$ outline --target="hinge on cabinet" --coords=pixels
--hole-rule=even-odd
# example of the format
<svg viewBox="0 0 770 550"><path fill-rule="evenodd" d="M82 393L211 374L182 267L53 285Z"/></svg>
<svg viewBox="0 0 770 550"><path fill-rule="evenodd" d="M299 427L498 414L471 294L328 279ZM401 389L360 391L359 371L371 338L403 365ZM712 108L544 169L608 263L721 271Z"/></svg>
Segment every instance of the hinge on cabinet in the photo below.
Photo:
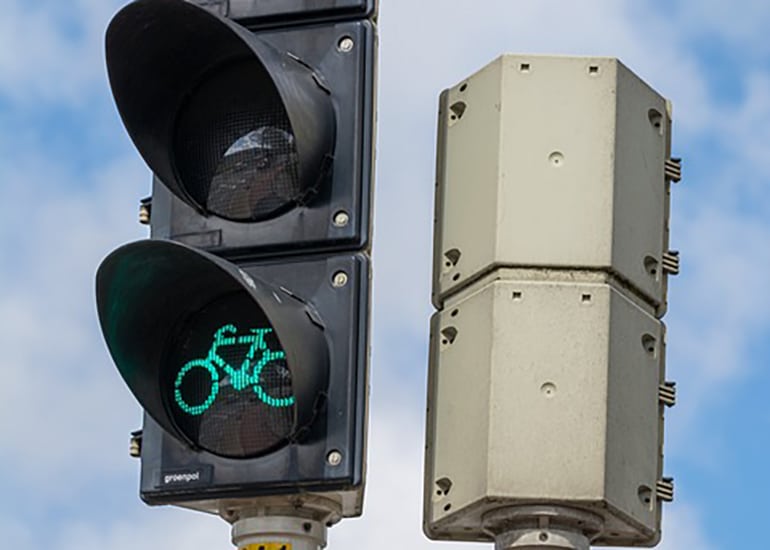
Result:
<svg viewBox="0 0 770 550"><path fill-rule="evenodd" d="M676 183L680 181L682 177L682 158L670 158L665 161L664 173L667 180L670 180Z"/></svg>
<svg viewBox="0 0 770 550"><path fill-rule="evenodd" d="M665 477L657 482L656 487L656 495L659 500L667 502L672 502L674 499L674 485L673 478L669 477Z"/></svg>
<svg viewBox="0 0 770 550"><path fill-rule="evenodd" d="M662 266L664 271L672 275L676 275L679 274L680 268L680 262L679 251L669 251L663 253L662 258Z"/></svg>
<svg viewBox="0 0 770 550"><path fill-rule="evenodd" d="M659 401L665 405L672 408L676 403L676 382L667 381L659 386Z"/></svg>

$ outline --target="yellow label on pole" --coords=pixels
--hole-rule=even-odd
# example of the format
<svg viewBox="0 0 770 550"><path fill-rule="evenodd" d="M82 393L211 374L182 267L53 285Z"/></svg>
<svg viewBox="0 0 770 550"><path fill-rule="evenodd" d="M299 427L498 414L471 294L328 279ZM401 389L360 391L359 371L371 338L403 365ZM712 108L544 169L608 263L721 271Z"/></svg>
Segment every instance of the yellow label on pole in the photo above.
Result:
<svg viewBox="0 0 770 550"><path fill-rule="evenodd" d="M284 542L263 542L257 543L250 544L240 548L240 550L292 550L292 544Z"/></svg>

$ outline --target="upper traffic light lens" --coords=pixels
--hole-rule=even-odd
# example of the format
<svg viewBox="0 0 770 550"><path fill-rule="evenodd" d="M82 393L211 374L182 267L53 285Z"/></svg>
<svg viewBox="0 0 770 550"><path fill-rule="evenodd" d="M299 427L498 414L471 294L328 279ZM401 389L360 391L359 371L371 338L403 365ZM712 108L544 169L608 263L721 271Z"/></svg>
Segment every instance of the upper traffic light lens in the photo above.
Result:
<svg viewBox="0 0 770 550"><path fill-rule="evenodd" d="M205 216L249 224L273 219L322 197L333 170L337 117L331 94L322 74L280 44L258 37L242 26L183 0L139 0L129 3L112 19L106 35L106 56L110 83L118 110L132 140L154 174L177 197Z"/></svg>
<svg viewBox="0 0 770 550"><path fill-rule="evenodd" d="M305 192L299 174L296 139L281 98L272 80L262 64L253 57L223 67L211 73L191 95L180 111L173 144L175 165L183 188L192 199L209 213L228 219L245 222L262 220L276 215L295 205Z"/></svg>
<svg viewBox="0 0 770 550"><path fill-rule="evenodd" d="M272 326L266 317L243 292L235 292L217 299L182 322L167 355L161 375L166 404L170 416L184 435L198 446L215 454L237 458L255 456L276 448L287 441L295 427L296 406L291 375L285 352Z"/></svg>

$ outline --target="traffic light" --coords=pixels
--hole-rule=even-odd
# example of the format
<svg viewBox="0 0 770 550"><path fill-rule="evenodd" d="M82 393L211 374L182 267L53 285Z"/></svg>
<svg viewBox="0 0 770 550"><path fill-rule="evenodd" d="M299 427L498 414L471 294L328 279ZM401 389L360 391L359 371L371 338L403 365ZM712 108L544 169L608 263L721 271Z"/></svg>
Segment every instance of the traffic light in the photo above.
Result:
<svg viewBox="0 0 770 550"><path fill-rule="evenodd" d="M107 69L116 105L131 139L154 175L152 197L142 205L151 227L151 239L120 246L101 263L96 278L97 309L105 341L120 374L146 413L141 438L141 497L150 504L174 504L228 515L244 503L270 497L272 504L323 509L324 522L361 514L365 454L376 33L374 0L260 3L165 0L138 0L125 6L111 21L106 36Z"/></svg>
<svg viewBox="0 0 770 550"><path fill-rule="evenodd" d="M439 110L433 292L434 314L431 327L423 529L431 539L497 541L499 548L588 549L589 544L612 546L654 546L660 539L662 502L673 499L673 484L663 473L663 410L674 403L674 385L665 378L665 327L660 320L666 311L668 276L678 272L678 253L669 250L669 202L671 182L680 179L679 160L670 158L671 105L616 59L505 55L441 94Z"/></svg>

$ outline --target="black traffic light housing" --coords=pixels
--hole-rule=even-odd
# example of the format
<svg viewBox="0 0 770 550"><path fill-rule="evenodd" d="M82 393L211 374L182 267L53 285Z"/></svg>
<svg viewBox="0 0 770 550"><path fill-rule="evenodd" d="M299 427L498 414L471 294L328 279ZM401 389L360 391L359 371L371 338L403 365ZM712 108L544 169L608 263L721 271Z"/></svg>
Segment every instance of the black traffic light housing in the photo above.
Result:
<svg viewBox="0 0 770 550"><path fill-rule="evenodd" d="M374 0L282 0L275 2L229 1L136 0L117 13L106 36L108 74L118 110L135 145L155 175L151 203L151 240L124 245L105 258L97 274L97 307L104 336L116 366L146 413L142 439L142 499L151 504L178 504L216 511L208 502L289 494L338 493L343 515L359 515L364 477L367 377L376 33Z"/></svg>
<svg viewBox="0 0 770 550"><path fill-rule="evenodd" d="M365 248L369 245L371 200L370 185L373 159L375 32L370 18L349 20L346 11L341 21L318 23L313 20L276 28L276 21L269 18L266 29L252 18L249 29L182 0L141 0L128 6L112 20L107 35L107 65L115 100L126 127L138 149L163 186L177 201L168 200L171 212L153 224L153 235L166 237L227 255ZM244 207L220 208L215 204L220 186L211 189L205 184L216 179L218 165L225 173L226 163L216 163L227 151L247 142L254 120L244 120L244 113L256 113L279 130L294 130L296 149L287 154L296 156L296 181L281 195L253 218L246 214ZM153 213L157 215L161 201L153 200ZM361 0L357 4L366 6L372 3ZM253 136L252 144L263 136Z"/></svg>
<svg viewBox="0 0 770 550"><path fill-rule="evenodd" d="M150 240L127 244L106 257L97 274L97 305L105 339L120 373L147 413L142 442L142 497L150 504L185 502L189 500L346 489L363 484L367 339L369 281L369 259L360 253L295 258L289 261L231 263L181 244L163 240ZM241 444L243 456L228 456L188 436L175 418L172 388L164 369L171 369L172 378L185 360L207 354L216 328L242 316L240 309L225 303L224 319L217 310L217 301L230 300L264 311L287 356L298 412L286 437L257 450ZM170 353L176 353L191 322L201 312L214 315L209 330L193 334L188 357L176 362L166 360ZM342 462L331 465L326 458L334 451L341 452ZM343 286L332 278L341 272L348 278ZM228 437L220 422L215 433ZM225 445L232 455L232 442Z"/></svg>

